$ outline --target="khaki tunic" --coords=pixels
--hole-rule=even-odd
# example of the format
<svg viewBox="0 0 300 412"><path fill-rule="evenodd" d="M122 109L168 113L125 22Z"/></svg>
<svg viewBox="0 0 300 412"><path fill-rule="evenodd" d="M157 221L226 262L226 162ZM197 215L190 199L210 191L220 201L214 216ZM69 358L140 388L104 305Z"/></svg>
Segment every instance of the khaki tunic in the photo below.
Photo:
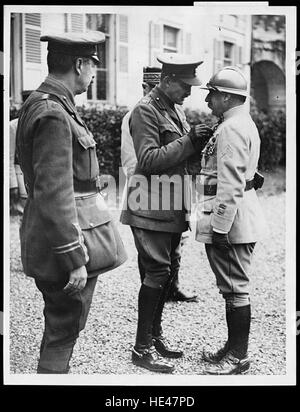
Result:
<svg viewBox="0 0 300 412"><path fill-rule="evenodd" d="M187 158L196 152L188 134L190 128L185 119L184 115L180 109L172 108L170 103L159 87L155 87L152 91L137 104L133 110L129 119L130 133L132 137L137 160L137 164L134 172L128 182L126 207L122 210L121 219L122 223L149 230L179 233L188 229L190 202L188 182L184 180L187 174L186 165Z"/></svg>
<svg viewBox="0 0 300 412"><path fill-rule="evenodd" d="M202 152L201 170L198 185L198 194L196 240L205 243L211 243L213 228L228 233L231 243L252 243L260 239L267 229L260 203L255 190L245 191L246 181L251 180L254 176L258 163L260 152L260 140L257 128L245 106L243 105L231 109L224 113L224 120L219 126ZM217 185L216 195L204 195L203 185Z"/></svg>

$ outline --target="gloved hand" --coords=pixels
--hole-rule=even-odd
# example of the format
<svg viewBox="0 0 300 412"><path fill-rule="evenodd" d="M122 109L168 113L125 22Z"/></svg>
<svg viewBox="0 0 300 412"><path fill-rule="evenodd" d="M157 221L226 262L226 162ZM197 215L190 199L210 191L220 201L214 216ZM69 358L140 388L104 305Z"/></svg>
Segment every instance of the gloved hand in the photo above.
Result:
<svg viewBox="0 0 300 412"><path fill-rule="evenodd" d="M213 231L212 238L212 242L214 246L220 250L224 251L228 251L230 248L231 244L229 240L228 235L227 233L220 233Z"/></svg>
<svg viewBox="0 0 300 412"><path fill-rule="evenodd" d="M197 124L199 125L192 126L191 130L189 133L192 143L194 146L197 152L203 150L203 149L213 133L213 130L209 127L203 124Z"/></svg>

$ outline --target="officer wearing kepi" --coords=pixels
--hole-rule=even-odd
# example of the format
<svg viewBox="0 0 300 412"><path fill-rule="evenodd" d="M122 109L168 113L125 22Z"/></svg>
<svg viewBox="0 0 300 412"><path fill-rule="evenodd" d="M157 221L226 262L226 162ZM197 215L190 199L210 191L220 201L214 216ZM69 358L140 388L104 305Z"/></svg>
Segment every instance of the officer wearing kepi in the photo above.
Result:
<svg viewBox="0 0 300 412"><path fill-rule="evenodd" d="M171 358L182 358L183 352L170 347L162 333L162 315L166 297L172 278L171 265L179 268L181 235L188 229L188 212L189 206L184 200L184 177L187 173L186 168L186 160L192 155L203 148L203 141L210 130L205 126L195 133L191 133L182 111L178 108L190 94L191 87L202 84L196 74L196 69L202 62L198 60L189 60L184 56L176 54L166 54L158 57L158 61L162 64L162 71L159 85L155 88L135 106L129 120L130 133L132 137L138 164L128 183L127 208L122 211L121 221L132 227L135 243L145 271L145 276L139 292L138 303L138 320L136 340L132 353L132 360L134 364L152 371L170 373L174 370L174 365L160 357Z"/></svg>
<svg viewBox="0 0 300 412"><path fill-rule="evenodd" d="M79 333L85 326L98 274L121 264L127 257L122 253L121 243L99 190L99 171L95 148L96 142L75 108L74 96L85 92L95 76L96 66L99 62L96 45L106 40L102 32L90 32L88 33L69 33L42 36L41 41L48 41L48 54L47 59L49 74L43 83L29 97L21 109L17 132L17 149L28 195L20 232L22 261L25 274L34 278L38 288L42 293L45 305L44 309L45 327L41 345L37 373L68 373L70 359ZM120 247L109 257L110 244L104 252L103 231L114 237Z"/></svg>
<svg viewBox="0 0 300 412"><path fill-rule="evenodd" d="M246 78L238 68L229 66L222 69L211 78L205 89L209 90L206 101L213 114L223 120L203 150L200 177L200 190L196 236L197 240L204 243L210 265L215 275L218 288L225 300L228 335L227 342L216 352L204 348L203 359L207 362L206 373L219 375L238 374L249 369L248 344L251 317L249 291L249 270L255 244L261 237L265 230L265 223L260 204L255 190L261 187L263 178L257 171L260 149L260 140L258 131L245 104L248 95Z"/></svg>

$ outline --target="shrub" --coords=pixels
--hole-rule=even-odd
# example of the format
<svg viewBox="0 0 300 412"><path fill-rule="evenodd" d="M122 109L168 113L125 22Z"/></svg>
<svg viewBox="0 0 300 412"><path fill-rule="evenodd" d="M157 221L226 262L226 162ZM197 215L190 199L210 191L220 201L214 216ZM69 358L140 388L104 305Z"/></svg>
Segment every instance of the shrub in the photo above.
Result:
<svg viewBox="0 0 300 412"><path fill-rule="evenodd" d="M202 123L210 127L211 127L216 123L218 119L216 117L209 113L209 114L195 110L185 109L185 113L188 123L192 126ZM195 154L188 159L188 173L193 176L199 174L201 167L201 155L199 154Z"/></svg>
<svg viewBox="0 0 300 412"><path fill-rule="evenodd" d="M100 171L101 174L109 174L118 179L119 169L121 165L120 155L121 139L121 128L122 120L128 109L124 107L119 107L107 105L98 105L89 105L78 107L77 109L81 117L85 122L92 133L97 144L96 148Z"/></svg>
<svg viewBox="0 0 300 412"><path fill-rule="evenodd" d="M12 120L18 117L19 109L20 109L20 105L19 105L12 103L10 105L10 120Z"/></svg>
<svg viewBox="0 0 300 412"><path fill-rule="evenodd" d="M250 113L258 129L261 141L261 152L259 162L259 169L264 170L274 170L278 165L285 166L286 133L286 115L284 110L279 110L268 113L258 109L253 99L251 100ZM202 113L198 111L187 110L185 111L188 122L192 125L199 123L204 123L211 127L218 119L210 114ZM200 162L199 155L190 158L188 170L190 174L197 174L200 169Z"/></svg>
<svg viewBox="0 0 300 412"><path fill-rule="evenodd" d="M280 165L284 166L286 158L285 154L286 144L286 114L284 110L279 110L268 113L258 109L253 99L251 102L251 115L258 129L261 141L261 150L259 162L259 168L262 170L273 170Z"/></svg>
<svg viewBox="0 0 300 412"><path fill-rule="evenodd" d="M125 107L96 104L87 104L77 108L80 115L85 122L92 133L97 144L97 154L99 162L100 173L113 175L117 180L119 173L119 168L121 165L120 157L121 135L121 126L122 120L128 109ZM258 110L253 100L251 106L251 115L258 128L261 140L261 154L259 162L259 168L263 170L272 170L279 165L285 165L286 120L284 111L268 114ZM206 113L194 110L185 109L187 120L191 126L202 123L212 127L217 121L216 117ZM188 164L188 172L193 175L198 174L200 170L200 155L198 154L190 158ZM19 105L11 104L10 111L10 120L18 116Z"/></svg>

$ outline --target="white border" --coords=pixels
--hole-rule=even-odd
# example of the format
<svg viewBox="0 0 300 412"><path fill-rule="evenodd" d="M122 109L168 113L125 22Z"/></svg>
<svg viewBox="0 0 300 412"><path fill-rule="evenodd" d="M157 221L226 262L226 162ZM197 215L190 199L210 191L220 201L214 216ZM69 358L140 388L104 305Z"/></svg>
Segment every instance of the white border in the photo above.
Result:
<svg viewBox="0 0 300 412"><path fill-rule="evenodd" d="M4 255L4 383L12 385L108 385L141 386L149 385L158 386L204 386L282 385L296 385L296 269L295 265L296 253L296 227L295 223L296 211L296 106L295 81L296 17L296 7L266 7L266 3L260 4L251 1L249 5L231 3L225 4L219 3L206 3L196 4L197 11L213 14L228 14L232 13L241 14L286 14L286 102L287 124L287 160L286 179L287 183L286 202L286 345L287 352L286 375L258 375L250 376L246 375L232 376L176 375L97 375L45 375L9 374L9 279L9 207L8 203L9 195L9 181L8 177L9 163L9 148L8 144L9 128L9 57L10 27L10 12L37 12L41 13L62 12L82 12L82 6L4 6L4 134L5 138L4 153ZM134 13L135 9L153 6L84 6L91 12L114 13L126 12ZM189 8L193 6L178 6L176 7ZM171 6L162 6L162 10Z"/></svg>

